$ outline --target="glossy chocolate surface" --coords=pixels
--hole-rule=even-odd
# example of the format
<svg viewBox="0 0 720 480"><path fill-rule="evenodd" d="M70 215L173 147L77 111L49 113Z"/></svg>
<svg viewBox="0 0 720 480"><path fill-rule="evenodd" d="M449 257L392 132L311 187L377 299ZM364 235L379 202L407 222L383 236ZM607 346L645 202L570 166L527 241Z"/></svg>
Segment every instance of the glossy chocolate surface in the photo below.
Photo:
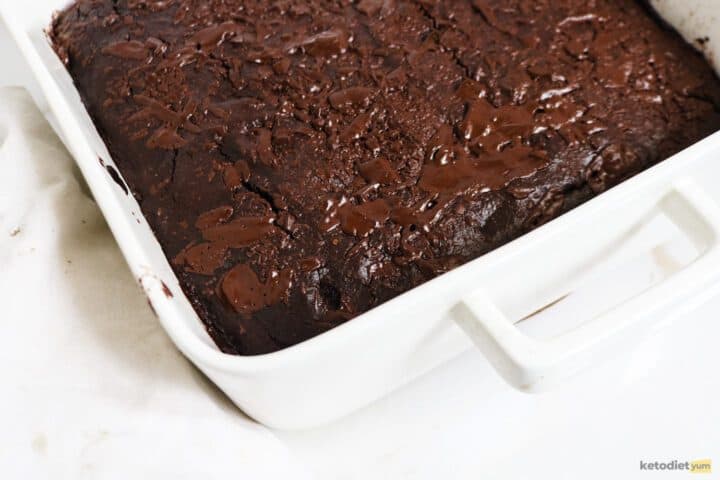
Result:
<svg viewBox="0 0 720 480"><path fill-rule="evenodd" d="M274 1L226 0L80 0L57 16L50 33L111 153L173 265L183 287L218 345L226 352L256 354L278 350L318 334L517 237L720 128L720 83L700 55L653 19L640 3L623 0L445 0Z"/></svg>

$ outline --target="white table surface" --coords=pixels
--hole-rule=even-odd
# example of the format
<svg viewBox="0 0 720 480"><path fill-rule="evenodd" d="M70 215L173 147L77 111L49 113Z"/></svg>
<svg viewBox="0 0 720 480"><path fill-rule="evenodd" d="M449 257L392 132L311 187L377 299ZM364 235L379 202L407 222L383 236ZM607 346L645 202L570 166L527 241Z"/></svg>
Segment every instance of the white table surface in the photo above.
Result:
<svg viewBox="0 0 720 480"><path fill-rule="evenodd" d="M477 352L470 352L360 412L324 428L305 432L274 432L257 425L238 411L173 348L147 307L91 199L85 196L66 153L21 93L0 89L0 106L28 112L4 127L11 132L5 146L0 146L0 326L0 478L160 478L313 478L324 479L569 478L630 478L683 477L685 472L640 472L639 462L712 458L720 471L720 297L679 319L644 342L552 392L531 396L506 388ZM5 31L0 27L0 85L24 85L30 78ZM0 115L0 145L3 141L3 119Z"/></svg>

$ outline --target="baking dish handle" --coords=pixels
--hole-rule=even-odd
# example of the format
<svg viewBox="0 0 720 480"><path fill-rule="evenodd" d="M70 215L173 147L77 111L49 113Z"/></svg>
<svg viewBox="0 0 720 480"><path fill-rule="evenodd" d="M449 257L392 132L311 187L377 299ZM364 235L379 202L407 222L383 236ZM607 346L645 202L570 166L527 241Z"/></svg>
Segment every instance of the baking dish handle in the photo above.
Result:
<svg viewBox="0 0 720 480"><path fill-rule="evenodd" d="M453 311L455 320L488 359L501 376L511 385L523 391L542 391L554 385L640 337L653 322L681 299L689 299L714 283L720 276L720 210L714 200L693 181L671 186L669 194L660 199L658 206L681 230L687 233L702 253L692 263L639 294L567 332L546 340L534 339L524 334L508 319L485 293L474 293L461 301Z"/></svg>

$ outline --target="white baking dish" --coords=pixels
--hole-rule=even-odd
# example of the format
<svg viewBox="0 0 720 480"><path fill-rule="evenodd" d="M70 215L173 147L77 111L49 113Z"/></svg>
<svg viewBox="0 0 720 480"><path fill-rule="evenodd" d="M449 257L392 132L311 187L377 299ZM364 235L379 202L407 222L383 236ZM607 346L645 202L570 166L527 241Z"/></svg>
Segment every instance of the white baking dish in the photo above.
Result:
<svg viewBox="0 0 720 480"><path fill-rule="evenodd" d="M35 75L40 89L33 93L37 101L49 104L53 124L77 162L130 267L147 294L161 322L179 349L219 386L245 412L265 425L285 429L305 428L330 421L363 406L472 347L471 338L505 379L520 389L535 390L558 381L589 364L597 362L612 349L645 334L670 307L684 307L711 294L720 277L720 191L716 186L720 175L720 134L714 135L529 234L478 259L417 288L329 332L281 352L251 357L225 355L216 348L180 287L158 243L135 202L113 180L99 160L115 165L85 110L68 73L52 51L44 33L53 13L67 4L67 0L33 0L31 5L13 0L0 0L0 11ZM546 340L536 340L523 333L512 323L566 294L591 271L595 261L627 240L630 233L657 217L657 213L670 219L669 228L678 229L696 248L696 258L680 270L632 298L569 331ZM697 26L685 23L683 33L694 39ZM720 23L705 24L720 37Z"/></svg>

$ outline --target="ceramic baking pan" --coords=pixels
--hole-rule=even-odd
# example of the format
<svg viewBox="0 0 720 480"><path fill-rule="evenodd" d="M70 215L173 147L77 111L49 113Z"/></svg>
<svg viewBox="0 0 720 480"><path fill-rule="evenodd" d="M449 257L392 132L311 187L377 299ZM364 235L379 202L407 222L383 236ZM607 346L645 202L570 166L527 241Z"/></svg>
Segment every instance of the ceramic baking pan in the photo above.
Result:
<svg viewBox="0 0 720 480"><path fill-rule="evenodd" d="M38 104L49 107L50 121L77 162L130 267L152 303L161 323L180 350L245 412L267 426L286 429L306 428L336 419L380 397L476 345L504 379L521 390L538 390L555 384L652 331L671 308L686 307L713 294L720 275L720 189L720 133L710 137L517 240L406 293L322 335L276 353L247 357L223 354L216 347L179 286L178 281L134 198L127 194L121 179L113 175L114 163L85 110L71 78L51 48L44 32L56 11L67 5L67 0L0 1L0 12L37 79L31 90ZM639 229L660 219L665 230L675 232L693 251L690 260L625 299L607 305L593 314L578 310L581 322L540 340L516 325L517 321L571 293L576 286L592 276L597 262L627 243ZM718 59L712 47L720 33L720 23L713 17L714 1L656 1L656 8L691 41L701 37L709 59Z"/></svg>

